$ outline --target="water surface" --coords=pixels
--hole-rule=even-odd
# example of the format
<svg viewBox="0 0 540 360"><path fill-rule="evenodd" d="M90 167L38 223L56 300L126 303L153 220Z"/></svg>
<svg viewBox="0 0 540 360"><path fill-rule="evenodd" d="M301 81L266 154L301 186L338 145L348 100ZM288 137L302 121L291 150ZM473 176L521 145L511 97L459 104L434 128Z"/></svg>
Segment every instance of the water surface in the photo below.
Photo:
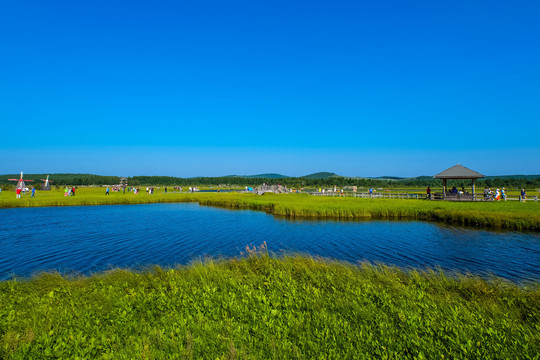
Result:
<svg viewBox="0 0 540 360"><path fill-rule="evenodd" d="M534 233L498 232L452 227L427 222L367 221L362 222L315 220L289 220L254 211L241 211L199 206L195 203L33 208L0 209L0 280L15 276L26 277L42 271L56 270L65 273L89 274L117 267L140 269L153 264L170 267L208 256L215 257L239 256L247 244L259 245L266 241L270 252L298 252L353 262L366 261L421 268L438 266L448 270L468 271L482 276L490 273L516 281L540 279L540 236Z"/></svg>

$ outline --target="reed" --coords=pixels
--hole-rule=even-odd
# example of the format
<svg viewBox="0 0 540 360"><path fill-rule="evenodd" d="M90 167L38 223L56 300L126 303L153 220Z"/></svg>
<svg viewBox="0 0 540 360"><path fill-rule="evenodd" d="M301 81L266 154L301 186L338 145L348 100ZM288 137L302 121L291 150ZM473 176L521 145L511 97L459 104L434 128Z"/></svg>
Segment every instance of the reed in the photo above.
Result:
<svg viewBox="0 0 540 360"><path fill-rule="evenodd" d="M468 275L450 274L437 270L409 270L365 263L358 265L300 256L273 257L264 248L247 250L244 257L220 260L204 260L174 269L155 268L139 273L120 269L85 277L63 277L57 274L45 273L31 279L0 282L0 358L52 358L231 359L311 359L378 358L423 359L462 358L495 359L536 358L540 352L540 290L539 284L517 285L498 279L487 280Z"/></svg>

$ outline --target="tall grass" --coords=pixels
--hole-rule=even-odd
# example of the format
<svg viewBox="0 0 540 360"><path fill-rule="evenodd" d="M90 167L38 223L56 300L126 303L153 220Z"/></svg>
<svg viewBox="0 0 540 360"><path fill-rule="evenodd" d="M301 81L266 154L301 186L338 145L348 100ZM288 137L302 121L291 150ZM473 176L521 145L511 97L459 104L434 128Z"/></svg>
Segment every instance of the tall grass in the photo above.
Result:
<svg viewBox="0 0 540 360"><path fill-rule="evenodd" d="M310 196L306 194L268 194L261 196L250 194L224 193L158 193L154 195L113 193L107 196L101 188L78 189L76 197L65 197L59 192L39 192L37 198L31 198L27 195L21 199L15 199L15 194L0 194L0 207L53 206L134 204L177 202L197 202L203 205L224 207L238 209L250 209L264 211L272 215L294 218L380 219L409 219L444 222L461 225L521 230L540 231L540 204L533 202L522 203L516 202L488 202L462 203L438 201L390 199L368 199Z"/></svg>
<svg viewBox="0 0 540 360"><path fill-rule="evenodd" d="M7 358L200 359L340 359L355 358L432 359L453 358L498 359L537 358L540 351L540 290L538 285L521 286L495 279L489 281L466 275L453 276L434 270L417 271L364 263L359 266L300 256L277 258L269 256L263 247L263 252L250 250L245 257L225 260L209 260L174 269L155 268L144 273L116 270L88 277L68 278L55 274L44 274L29 280L0 282L0 357Z"/></svg>

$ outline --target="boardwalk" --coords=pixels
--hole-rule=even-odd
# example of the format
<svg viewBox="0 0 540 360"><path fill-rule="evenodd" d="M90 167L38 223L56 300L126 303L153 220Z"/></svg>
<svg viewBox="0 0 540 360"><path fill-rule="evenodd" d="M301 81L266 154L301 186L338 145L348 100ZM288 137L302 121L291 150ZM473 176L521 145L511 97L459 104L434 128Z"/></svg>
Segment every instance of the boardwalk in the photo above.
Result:
<svg viewBox="0 0 540 360"><path fill-rule="evenodd" d="M324 193L316 192L310 192L309 194L316 196L345 197L363 198L384 199L411 199L416 200L427 199L427 194L423 193L386 192L379 192L371 194L367 192L344 192L343 194L338 191L335 192L329 191ZM489 199L485 199L483 194L474 194L476 195L468 194L447 194L445 201L457 201L461 202L474 201L495 201L491 198ZM432 197L431 200L443 200L442 193L432 193ZM507 196L505 201L521 201L521 196ZM525 200L538 202L538 196L530 196Z"/></svg>

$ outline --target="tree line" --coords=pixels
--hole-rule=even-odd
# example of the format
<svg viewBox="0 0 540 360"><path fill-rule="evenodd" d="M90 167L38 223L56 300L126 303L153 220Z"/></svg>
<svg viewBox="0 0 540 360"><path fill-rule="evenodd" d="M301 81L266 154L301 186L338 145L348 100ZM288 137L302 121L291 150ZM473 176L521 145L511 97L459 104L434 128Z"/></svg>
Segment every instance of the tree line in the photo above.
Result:
<svg viewBox="0 0 540 360"><path fill-rule="evenodd" d="M257 186L263 183L284 185L290 188L313 187L331 187L335 186L340 188L353 186L382 188L395 187L441 187L443 181L427 176L403 179L382 179L354 178L335 176L322 179L313 179L301 177L273 178L249 178L233 176L217 177L203 177L185 178L166 176L134 176L128 178L128 186L190 186L194 185L213 186ZM98 186L120 184L119 176L105 176L90 174L52 174L50 178L52 187L69 185L76 186ZM492 177L476 181L477 187L536 188L540 188L540 177L530 178L520 178ZM4 190L16 186L16 181L7 181L11 178L17 179L20 175L0 175L0 185ZM46 179L47 174L28 174L23 177L35 181L31 184L37 185L42 183L41 179ZM450 180L447 185L468 188L471 180Z"/></svg>

